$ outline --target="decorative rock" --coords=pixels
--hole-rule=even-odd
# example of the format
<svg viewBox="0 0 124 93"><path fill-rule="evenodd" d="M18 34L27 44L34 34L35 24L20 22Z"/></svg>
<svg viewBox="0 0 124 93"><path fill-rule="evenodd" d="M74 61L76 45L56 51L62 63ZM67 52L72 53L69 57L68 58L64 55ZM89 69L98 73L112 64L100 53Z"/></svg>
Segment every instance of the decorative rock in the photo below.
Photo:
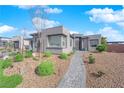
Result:
<svg viewBox="0 0 124 93"><path fill-rule="evenodd" d="M9 58L8 54L7 56L6 54L3 58L3 60L5 60Z"/></svg>
<svg viewBox="0 0 124 93"><path fill-rule="evenodd" d="M36 57L36 53L32 53L32 56L35 57Z"/></svg>

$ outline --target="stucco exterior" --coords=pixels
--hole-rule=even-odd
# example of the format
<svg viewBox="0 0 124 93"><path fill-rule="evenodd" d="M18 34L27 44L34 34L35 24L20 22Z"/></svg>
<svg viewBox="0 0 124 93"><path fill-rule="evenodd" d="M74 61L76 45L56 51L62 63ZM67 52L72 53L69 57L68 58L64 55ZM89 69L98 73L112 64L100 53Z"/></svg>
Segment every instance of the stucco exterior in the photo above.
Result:
<svg viewBox="0 0 124 93"><path fill-rule="evenodd" d="M69 30L65 29L63 26L59 26L57 27L49 28L42 31L41 34L41 52L48 51L50 51L56 54L61 54L59 53L66 52L67 53L72 52L73 48L73 43L71 47L70 45L70 40L72 37L71 38ZM66 43L66 47L64 47L62 46L63 42L62 43L63 39L62 37L60 43L61 43L61 47L50 47L49 44L48 37L51 36L60 36L58 35L66 37L67 41ZM39 37L38 39L37 34L38 33L34 33L33 35L32 33L33 39L33 49L34 53L35 51L39 51L38 44Z"/></svg>
<svg viewBox="0 0 124 93"><path fill-rule="evenodd" d="M11 38L4 37L0 37L0 48L4 48L6 43L7 43L11 42Z"/></svg>
<svg viewBox="0 0 124 93"><path fill-rule="evenodd" d="M39 52L37 51L41 50L41 52L47 51L51 51L52 53L59 54L63 52L68 53L69 53L73 51L73 49L87 51L96 51L96 46L100 44L101 42L101 36L100 34L92 35L85 36L82 34L70 34L69 30L63 27L64 26L59 26L57 27L49 28L42 31L41 33L41 37L39 38L38 39L38 34L36 33L31 34L33 37L33 46L32 48L34 52ZM50 42L48 38L51 36L60 36L61 38L61 40L59 41L59 40L57 41L56 39L58 38L54 39L55 41L53 42L59 42L61 47L53 47L49 46L49 42ZM63 48L63 42L66 37L66 47L64 46ZM41 49L37 46L39 45L38 43L40 40L41 38Z"/></svg>
<svg viewBox="0 0 124 93"><path fill-rule="evenodd" d="M99 34L93 35L89 35L85 36L80 34L74 34L73 36L74 38L75 46L74 46L76 50L90 51L96 51L96 47L100 44L101 44L101 35Z"/></svg>
<svg viewBox="0 0 124 93"><path fill-rule="evenodd" d="M16 36L12 38L11 41L13 42L14 46L14 50L23 50L21 49L26 50L28 48L29 49L31 45L30 44L30 40L26 39L25 39L21 36Z"/></svg>

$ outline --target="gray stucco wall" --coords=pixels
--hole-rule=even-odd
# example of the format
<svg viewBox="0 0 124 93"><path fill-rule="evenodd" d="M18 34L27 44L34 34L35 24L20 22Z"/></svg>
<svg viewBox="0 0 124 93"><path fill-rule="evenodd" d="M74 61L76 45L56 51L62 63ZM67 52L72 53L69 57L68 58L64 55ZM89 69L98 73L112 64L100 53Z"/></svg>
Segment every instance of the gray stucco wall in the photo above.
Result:
<svg viewBox="0 0 124 93"><path fill-rule="evenodd" d="M56 54L59 54L63 52L69 53L70 52L73 50L73 46L70 46L70 32L62 26L58 26L58 27L49 28L43 31L41 35L41 52L43 52L47 50L48 50ZM63 48L64 47L60 48L52 48L48 46L48 36L50 35L65 35L67 38L67 47ZM34 52L35 51L38 50L34 47L33 47ZM33 46L34 46L35 46L36 43L37 45L37 42L34 42ZM61 42L62 44L62 41Z"/></svg>
<svg viewBox="0 0 124 93"><path fill-rule="evenodd" d="M91 35L89 36L88 37L88 43L89 51L96 51L96 47L91 47L90 44L90 40L98 39L98 45L101 44L101 35Z"/></svg>

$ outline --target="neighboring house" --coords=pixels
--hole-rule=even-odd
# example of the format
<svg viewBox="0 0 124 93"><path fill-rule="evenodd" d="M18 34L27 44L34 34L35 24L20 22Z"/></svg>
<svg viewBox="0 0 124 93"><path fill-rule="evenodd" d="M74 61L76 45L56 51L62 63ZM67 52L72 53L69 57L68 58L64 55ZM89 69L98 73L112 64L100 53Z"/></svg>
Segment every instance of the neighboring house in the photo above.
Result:
<svg viewBox="0 0 124 93"><path fill-rule="evenodd" d="M77 50L90 51L96 51L96 49L97 45L101 44L101 35L100 34L92 35L83 36L82 34L73 34L75 45L74 43L74 48Z"/></svg>
<svg viewBox="0 0 124 93"><path fill-rule="evenodd" d="M101 42L101 35L97 34L99 35L92 35L84 36L81 34L70 34L69 30L65 29L63 26L59 26L57 27L49 28L42 31L41 33L41 37L40 40L38 37L38 34L36 33L31 34L32 37L33 35L32 44L32 49L34 52L38 52L40 49L40 44L39 44L41 39L41 52L48 51L46 50L53 52L51 53L59 54L63 52L68 53L72 52L73 50L74 49L79 50L92 51L96 51L96 46L100 44Z"/></svg>
<svg viewBox="0 0 124 93"><path fill-rule="evenodd" d="M48 51L46 50L53 52L51 53L59 54L63 52L69 53L70 52L73 50L73 38L70 33L69 30L65 29L63 26L59 26L57 27L49 28L44 30L44 31L41 32L41 37L40 39L39 40L38 35L37 33L31 34L33 37L33 49L32 47L33 51L34 51L36 52L40 50L40 49L39 45L40 41L41 38L41 52Z"/></svg>
<svg viewBox="0 0 124 93"><path fill-rule="evenodd" d="M4 37L0 37L0 48L5 48L7 43L9 43L11 40L11 38Z"/></svg>
<svg viewBox="0 0 124 93"><path fill-rule="evenodd" d="M11 39L13 43L14 50L23 50L30 49L31 45L30 43L30 39L25 39L21 36L16 36Z"/></svg>

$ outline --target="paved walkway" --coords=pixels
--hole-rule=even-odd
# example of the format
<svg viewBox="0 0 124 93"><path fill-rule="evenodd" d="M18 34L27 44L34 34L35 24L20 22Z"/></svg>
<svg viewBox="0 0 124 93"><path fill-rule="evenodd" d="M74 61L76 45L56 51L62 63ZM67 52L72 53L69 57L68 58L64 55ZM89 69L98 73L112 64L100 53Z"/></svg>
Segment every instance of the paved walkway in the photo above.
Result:
<svg viewBox="0 0 124 93"><path fill-rule="evenodd" d="M77 51L72 58L71 61L70 65L68 70L60 82L58 86L58 88L85 88L86 86L86 76L85 73L86 75L84 63L83 62L81 54L82 56L82 52L78 51Z"/></svg>

